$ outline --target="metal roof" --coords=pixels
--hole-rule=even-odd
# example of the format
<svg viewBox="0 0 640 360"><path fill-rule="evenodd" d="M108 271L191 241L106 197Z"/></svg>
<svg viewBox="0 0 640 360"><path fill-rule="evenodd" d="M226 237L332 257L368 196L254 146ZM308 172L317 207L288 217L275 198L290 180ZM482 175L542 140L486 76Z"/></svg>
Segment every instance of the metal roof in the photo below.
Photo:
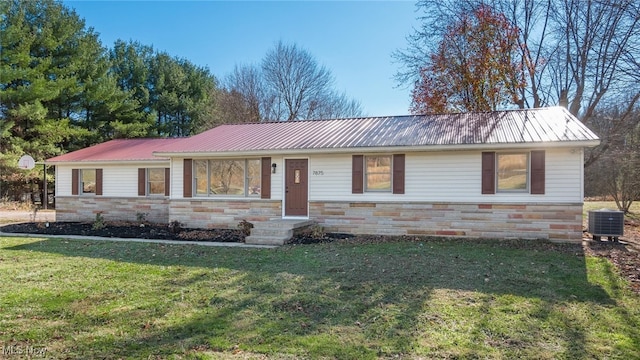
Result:
<svg viewBox="0 0 640 360"><path fill-rule="evenodd" d="M384 148L447 149L494 146L542 145L593 146L598 144L599 138L563 107L487 112L381 117L241 124L223 125L188 138L168 139L125 139L113 140L49 159L47 163L121 161L141 161L164 160L171 156L223 153L229 154L316 151L348 151L355 148L361 151Z"/></svg>
<svg viewBox="0 0 640 360"><path fill-rule="evenodd" d="M598 137L563 107L485 112L384 117L261 123L223 125L174 143L154 153L160 155L209 153L214 152L234 153L291 150L321 150L358 148L454 146L547 143L582 143L585 147L598 144Z"/></svg>
<svg viewBox="0 0 640 360"><path fill-rule="evenodd" d="M126 161L165 161L169 159L158 157L153 155L153 151L160 151L165 147L177 142L182 139L118 139L112 140L45 160L47 163L78 162Z"/></svg>

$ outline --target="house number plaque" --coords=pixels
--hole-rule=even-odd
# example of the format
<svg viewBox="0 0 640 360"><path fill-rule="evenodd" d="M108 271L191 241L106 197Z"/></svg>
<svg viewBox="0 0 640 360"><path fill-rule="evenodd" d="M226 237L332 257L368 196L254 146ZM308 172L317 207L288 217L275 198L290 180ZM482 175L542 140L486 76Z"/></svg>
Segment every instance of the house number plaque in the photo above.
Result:
<svg viewBox="0 0 640 360"><path fill-rule="evenodd" d="M313 173L314 176L322 176L324 175L324 171L320 170L318 171L314 170Z"/></svg>

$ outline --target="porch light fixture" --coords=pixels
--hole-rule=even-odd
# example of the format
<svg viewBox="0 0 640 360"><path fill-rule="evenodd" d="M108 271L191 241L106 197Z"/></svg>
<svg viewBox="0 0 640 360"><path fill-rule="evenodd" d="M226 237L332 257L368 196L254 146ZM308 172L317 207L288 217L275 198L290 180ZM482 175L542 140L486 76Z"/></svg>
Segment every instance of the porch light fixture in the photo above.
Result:
<svg viewBox="0 0 640 360"><path fill-rule="evenodd" d="M277 165L276 163L272 163L271 168L272 166L272 173L274 174L276 173L276 169Z"/></svg>

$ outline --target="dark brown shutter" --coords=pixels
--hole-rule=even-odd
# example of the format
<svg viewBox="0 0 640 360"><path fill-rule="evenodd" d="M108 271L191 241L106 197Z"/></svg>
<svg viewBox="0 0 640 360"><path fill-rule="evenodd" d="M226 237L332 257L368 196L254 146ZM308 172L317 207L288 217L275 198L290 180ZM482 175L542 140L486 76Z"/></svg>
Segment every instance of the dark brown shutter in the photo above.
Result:
<svg viewBox="0 0 640 360"><path fill-rule="evenodd" d="M495 152L482 152L482 194L495 194Z"/></svg>
<svg viewBox="0 0 640 360"><path fill-rule="evenodd" d="M271 199L271 157L263 157L261 160L261 199Z"/></svg>
<svg viewBox="0 0 640 360"><path fill-rule="evenodd" d="M404 184L405 185L405 154L394 154L393 157L393 177L392 182L393 190L393 194L405 194Z"/></svg>
<svg viewBox="0 0 640 360"><path fill-rule="evenodd" d="M96 169L96 183L95 194L98 195L102 195L103 193L103 169Z"/></svg>
<svg viewBox="0 0 640 360"><path fill-rule="evenodd" d="M545 150L539 150L537 151L531 151L531 194L545 194Z"/></svg>
<svg viewBox="0 0 640 360"><path fill-rule="evenodd" d="M192 159L184 159L183 166L183 197L188 198L192 197L193 178L192 173Z"/></svg>
<svg viewBox="0 0 640 360"><path fill-rule="evenodd" d="M166 196L170 196L170 168L165 168L165 175L164 182L165 180L164 186L165 184L164 195Z"/></svg>
<svg viewBox="0 0 640 360"><path fill-rule="evenodd" d="M352 193L357 194L362 194L364 191L363 185L363 181L364 171L363 172L364 164L364 155L352 155Z"/></svg>
<svg viewBox="0 0 640 360"><path fill-rule="evenodd" d="M72 187L71 191L72 195L79 195L79 169L72 169L72 179L71 184L72 182Z"/></svg>
<svg viewBox="0 0 640 360"><path fill-rule="evenodd" d="M146 169L144 168L139 168L138 171L138 196L145 196L146 194Z"/></svg>

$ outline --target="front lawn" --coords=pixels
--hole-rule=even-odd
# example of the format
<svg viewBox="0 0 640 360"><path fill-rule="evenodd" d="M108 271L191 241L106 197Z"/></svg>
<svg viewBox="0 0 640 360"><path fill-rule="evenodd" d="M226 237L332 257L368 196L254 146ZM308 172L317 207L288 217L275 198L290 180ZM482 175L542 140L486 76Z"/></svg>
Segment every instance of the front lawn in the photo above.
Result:
<svg viewBox="0 0 640 360"><path fill-rule="evenodd" d="M604 258L585 256L580 246L530 242L440 240L359 244L337 243L291 246L274 249L252 249L51 239L0 237L0 344L3 350L46 349L47 358L174 358L178 359L235 358L343 358L347 359L388 358L533 358L537 359L576 358L640 358L640 297L630 292L612 264Z"/></svg>

